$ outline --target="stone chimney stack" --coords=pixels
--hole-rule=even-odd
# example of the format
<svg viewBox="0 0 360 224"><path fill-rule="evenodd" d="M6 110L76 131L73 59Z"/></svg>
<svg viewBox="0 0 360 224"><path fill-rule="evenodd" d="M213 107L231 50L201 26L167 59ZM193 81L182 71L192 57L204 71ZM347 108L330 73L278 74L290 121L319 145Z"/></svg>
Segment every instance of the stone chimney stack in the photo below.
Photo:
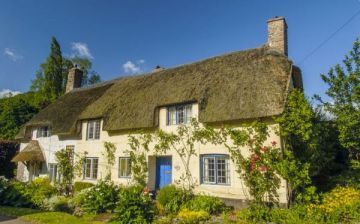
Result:
<svg viewBox="0 0 360 224"><path fill-rule="evenodd" d="M272 48L288 56L288 45L287 30L287 26L286 21L284 17L279 17L275 16L277 17L272 18L267 21L268 27L268 45Z"/></svg>
<svg viewBox="0 0 360 224"><path fill-rule="evenodd" d="M81 87L82 84L83 74L82 70L78 69L76 65L75 67L70 69L68 74L66 88L66 93L70 92L71 91L75 88L77 88Z"/></svg>

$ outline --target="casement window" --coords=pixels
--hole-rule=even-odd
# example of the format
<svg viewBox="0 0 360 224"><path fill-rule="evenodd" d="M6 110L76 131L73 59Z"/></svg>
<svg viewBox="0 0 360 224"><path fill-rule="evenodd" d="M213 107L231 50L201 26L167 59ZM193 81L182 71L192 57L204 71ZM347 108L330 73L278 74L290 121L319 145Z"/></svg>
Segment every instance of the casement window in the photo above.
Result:
<svg viewBox="0 0 360 224"><path fill-rule="evenodd" d="M101 121L99 120L90 120L92 121L88 121L87 126L87 139L89 140L100 139L100 125Z"/></svg>
<svg viewBox="0 0 360 224"><path fill-rule="evenodd" d="M59 181L59 180L57 165L56 163L49 163L48 165L49 169L49 174L48 172L49 177L49 180L54 183Z"/></svg>
<svg viewBox="0 0 360 224"><path fill-rule="evenodd" d="M167 125L168 125L187 124L191 122L192 114L192 105L190 104L186 104L188 105L179 105L168 107L167 112Z"/></svg>
<svg viewBox="0 0 360 224"><path fill-rule="evenodd" d="M93 158L87 157L86 159L85 157L84 172L84 179L93 179L93 180L97 179L98 167L98 158L94 157Z"/></svg>
<svg viewBox="0 0 360 224"><path fill-rule="evenodd" d="M226 185L230 184L230 173L229 162L230 164L229 156L225 155L203 155L201 158L202 183L207 184L211 184Z"/></svg>
<svg viewBox="0 0 360 224"><path fill-rule="evenodd" d="M37 128L37 132L36 137L38 138L45 137L49 137L51 134L51 128L48 126L41 126L43 127L39 127Z"/></svg>
<svg viewBox="0 0 360 224"><path fill-rule="evenodd" d="M131 164L130 157L119 157L119 178L130 178L131 176Z"/></svg>

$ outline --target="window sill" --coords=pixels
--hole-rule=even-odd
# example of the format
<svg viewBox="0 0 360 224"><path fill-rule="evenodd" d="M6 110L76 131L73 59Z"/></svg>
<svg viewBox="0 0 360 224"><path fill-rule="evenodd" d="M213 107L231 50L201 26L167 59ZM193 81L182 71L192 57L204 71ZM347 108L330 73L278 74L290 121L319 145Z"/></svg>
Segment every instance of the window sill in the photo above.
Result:
<svg viewBox="0 0 360 224"><path fill-rule="evenodd" d="M123 176L117 177L120 179L131 179L131 175L130 177Z"/></svg>
<svg viewBox="0 0 360 224"><path fill-rule="evenodd" d="M231 184L230 183L226 184L212 183L201 183L200 186L231 186Z"/></svg>

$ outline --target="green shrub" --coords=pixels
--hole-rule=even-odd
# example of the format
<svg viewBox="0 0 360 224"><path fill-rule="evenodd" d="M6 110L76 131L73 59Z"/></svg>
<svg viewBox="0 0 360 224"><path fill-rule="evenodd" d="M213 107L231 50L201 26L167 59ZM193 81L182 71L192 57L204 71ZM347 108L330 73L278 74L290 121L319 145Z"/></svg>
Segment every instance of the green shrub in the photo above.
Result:
<svg viewBox="0 0 360 224"><path fill-rule="evenodd" d="M210 219L210 214L205 211L190 211L186 209L183 209L178 213L177 218L179 219L179 223L184 224L194 224L203 223L207 220Z"/></svg>
<svg viewBox="0 0 360 224"><path fill-rule="evenodd" d="M106 181L101 180L94 186L85 191L83 199L83 203L82 206L85 212L90 213L102 213L107 211L112 212L116 206L116 202L118 201L118 194L119 188L111 181L106 180Z"/></svg>
<svg viewBox="0 0 360 224"><path fill-rule="evenodd" d="M189 210L194 211L205 211L209 213L210 214L219 214L227 210L227 208L224 202L220 199L215 197L203 195L199 195L197 196L196 196L185 204L184 205L183 207Z"/></svg>
<svg viewBox="0 0 360 224"><path fill-rule="evenodd" d="M57 193L57 189L53 186L51 184L50 180L46 177L41 177L35 179L29 183L27 185L27 192L26 192L30 197L31 202L36 206L36 207L41 208L43 207L43 203L45 199L49 198L53 195Z"/></svg>
<svg viewBox="0 0 360 224"><path fill-rule="evenodd" d="M139 186L132 186L132 187L121 189L119 195L119 201L115 210L115 215L113 219L116 223L125 224L135 224L150 223L153 221L155 210L155 206L149 194L143 192L143 188Z"/></svg>
<svg viewBox="0 0 360 224"><path fill-rule="evenodd" d="M54 196L50 198L45 200L44 204L44 208L49 211L55 211L71 213L72 211L72 210L69 205L69 199L64 196Z"/></svg>
<svg viewBox="0 0 360 224"><path fill-rule="evenodd" d="M160 190L157 194L156 198L158 202L164 209L166 213L175 214L179 211L182 206L190 200L193 196L190 192L176 187L173 185L168 185L161 189Z"/></svg>
<svg viewBox="0 0 360 224"><path fill-rule="evenodd" d="M262 205L257 204L253 203L255 204L252 204L247 208L240 210L238 214L237 215L239 220L244 222L247 223L266 223L270 222L271 218L271 212L270 208L267 207Z"/></svg>
<svg viewBox="0 0 360 224"><path fill-rule="evenodd" d="M4 178L0 178L0 205L5 205L17 207L33 207L33 205L30 199L30 195L27 192L27 188L26 184L18 181L10 181Z"/></svg>
<svg viewBox="0 0 360 224"><path fill-rule="evenodd" d="M93 183L83 182L75 182L73 188L73 192L76 193L82 191L84 189L86 189L94 186L94 184Z"/></svg>

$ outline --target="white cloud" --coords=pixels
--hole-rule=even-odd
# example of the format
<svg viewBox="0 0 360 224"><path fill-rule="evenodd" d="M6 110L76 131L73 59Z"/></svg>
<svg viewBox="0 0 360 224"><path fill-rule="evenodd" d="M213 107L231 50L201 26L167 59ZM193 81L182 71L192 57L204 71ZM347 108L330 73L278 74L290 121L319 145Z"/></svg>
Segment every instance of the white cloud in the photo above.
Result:
<svg viewBox="0 0 360 224"><path fill-rule="evenodd" d="M90 52L90 51L86 43L78 42L74 42L72 43L71 44L71 48L73 52L72 56L84 57L87 58L92 59L94 58Z"/></svg>
<svg viewBox="0 0 360 224"><path fill-rule="evenodd" d="M21 93L22 92L17 91L13 91L9 89L4 89L0 91L0 98L2 98L14 96Z"/></svg>
<svg viewBox="0 0 360 224"><path fill-rule="evenodd" d="M145 60L144 59L141 59L137 60L137 63L140 64L144 64L145 62Z"/></svg>
<svg viewBox="0 0 360 224"><path fill-rule="evenodd" d="M19 60L23 58L24 57L16 53L14 49L6 48L4 50L4 55L6 56L13 61L15 61Z"/></svg>
<svg viewBox="0 0 360 224"><path fill-rule="evenodd" d="M139 65L141 63L136 63L136 64L131 61L127 61L124 65L123 63L123 68L125 72L125 73L136 74L141 72L142 71Z"/></svg>

